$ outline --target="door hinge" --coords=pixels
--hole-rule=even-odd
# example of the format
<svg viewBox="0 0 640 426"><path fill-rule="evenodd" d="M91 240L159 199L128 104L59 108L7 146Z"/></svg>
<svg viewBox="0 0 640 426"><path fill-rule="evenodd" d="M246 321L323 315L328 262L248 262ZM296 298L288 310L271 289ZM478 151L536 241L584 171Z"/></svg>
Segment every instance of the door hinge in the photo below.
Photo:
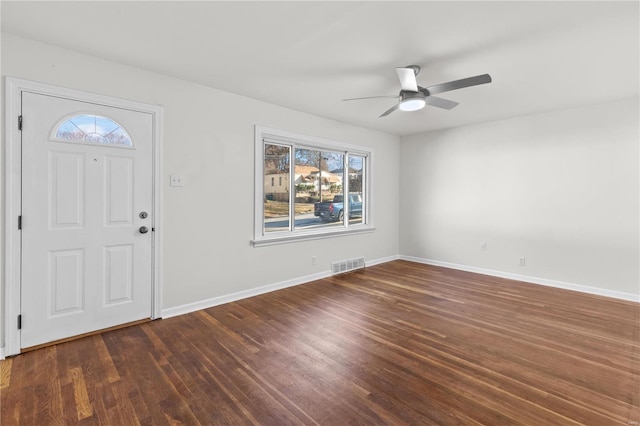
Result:
<svg viewBox="0 0 640 426"><path fill-rule="evenodd" d="M21 230L22 228L22 216L20 216L22 215L18 216L18 229Z"/></svg>
<svg viewBox="0 0 640 426"><path fill-rule="evenodd" d="M18 315L17 322L17 326L18 330L21 330L22 326L22 315Z"/></svg>
<svg viewBox="0 0 640 426"><path fill-rule="evenodd" d="M18 130L22 131L23 125L23 117L21 114L18 118Z"/></svg>

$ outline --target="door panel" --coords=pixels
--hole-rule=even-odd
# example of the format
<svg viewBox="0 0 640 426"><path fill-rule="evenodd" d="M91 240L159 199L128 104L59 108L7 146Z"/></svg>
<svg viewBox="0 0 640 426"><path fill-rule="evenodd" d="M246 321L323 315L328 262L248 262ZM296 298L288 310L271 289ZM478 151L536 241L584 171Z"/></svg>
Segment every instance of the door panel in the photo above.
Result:
<svg viewBox="0 0 640 426"><path fill-rule="evenodd" d="M142 226L153 227L153 119L151 114L23 91L22 106L25 123L22 133L22 259L21 312L22 316L21 347L28 347L150 317L152 304L153 232L142 234L137 230ZM82 117L71 123L68 117ZM149 214L143 218L138 214L143 211Z"/></svg>
<svg viewBox="0 0 640 426"><path fill-rule="evenodd" d="M85 160L84 155L80 153L56 152L54 151L49 153L49 200L51 204L49 207L52 228L59 228L82 227L84 222L83 218L84 212L84 192L85 172L84 168Z"/></svg>
<svg viewBox="0 0 640 426"><path fill-rule="evenodd" d="M106 187L105 220L105 226L132 225L133 215L133 202L134 186L133 177L134 173L133 166L134 162L131 158L111 157L106 157L106 177L105 181Z"/></svg>
<svg viewBox="0 0 640 426"><path fill-rule="evenodd" d="M84 273L85 269L84 264L84 250L67 250L53 251L49 253L49 287L47 290L51 303L49 305L49 317L53 317L74 312L81 312L84 308Z"/></svg>
<svg viewBox="0 0 640 426"><path fill-rule="evenodd" d="M128 244L126 245L105 247L104 259L105 261L105 280L104 284L105 290L105 305L120 303L127 303L133 301L133 283L132 279L133 261L133 245Z"/></svg>

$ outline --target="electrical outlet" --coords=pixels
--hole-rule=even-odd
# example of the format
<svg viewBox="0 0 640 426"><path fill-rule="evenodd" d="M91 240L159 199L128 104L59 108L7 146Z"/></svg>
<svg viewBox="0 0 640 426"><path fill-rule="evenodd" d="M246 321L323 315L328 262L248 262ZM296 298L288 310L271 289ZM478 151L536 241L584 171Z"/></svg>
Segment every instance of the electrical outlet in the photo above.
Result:
<svg viewBox="0 0 640 426"><path fill-rule="evenodd" d="M316 256L312 256L311 261L312 265L316 265Z"/></svg>
<svg viewBox="0 0 640 426"><path fill-rule="evenodd" d="M483 243L481 243L480 248L482 251L486 251L487 249L487 243L485 242Z"/></svg>
<svg viewBox="0 0 640 426"><path fill-rule="evenodd" d="M525 261L525 257L520 257L519 261L519 265L521 266L525 266L526 262Z"/></svg>
<svg viewBox="0 0 640 426"><path fill-rule="evenodd" d="M173 187L183 187L184 185L184 179L182 176L174 175L170 175L170 186Z"/></svg>

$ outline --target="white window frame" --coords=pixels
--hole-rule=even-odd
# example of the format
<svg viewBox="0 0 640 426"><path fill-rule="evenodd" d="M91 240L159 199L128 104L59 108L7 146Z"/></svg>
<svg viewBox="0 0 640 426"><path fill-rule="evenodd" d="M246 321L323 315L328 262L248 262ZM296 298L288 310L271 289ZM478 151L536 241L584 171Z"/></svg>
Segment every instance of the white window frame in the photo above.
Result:
<svg viewBox="0 0 640 426"><path fill-rule="evenodd" d="M369 147L298 134L286 131L259 126L255 126L255 169L254 210L254 239L250 242L255 246L271 245L299 241L348 235L374 231L371 186L373 173L373 150ZM264 146L266 140L270 143L280 143L284 145L292 145L292 149L301 148L337 152L353 155L362 156L366 158L364 167L365 173L363 184L364 211L362 223L352 224L345 220L343 226L335 226L306 229L296 229L292 227L288 230L265 233L264 228ZM290 197L295 193L293 185L293 171L295 166L293 160L290 169ZM293 216L293 203L290 198L290 222L295 220Z"/></svg>

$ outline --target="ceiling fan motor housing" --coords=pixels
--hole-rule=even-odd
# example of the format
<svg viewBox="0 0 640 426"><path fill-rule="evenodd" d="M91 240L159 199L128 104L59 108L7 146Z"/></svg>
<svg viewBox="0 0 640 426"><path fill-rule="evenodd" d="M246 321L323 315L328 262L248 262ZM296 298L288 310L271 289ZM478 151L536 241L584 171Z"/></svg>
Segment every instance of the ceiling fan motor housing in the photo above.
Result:
<svg viewBox="0 0 640 426"><path fill-rule="evenodd" d="M425 106L426 102L426 96L428 96L428 92L424 88L419 88L419 92L407 91L401 90L400 95L399 109L403 111L415 111L421 109Z"/></svg>

